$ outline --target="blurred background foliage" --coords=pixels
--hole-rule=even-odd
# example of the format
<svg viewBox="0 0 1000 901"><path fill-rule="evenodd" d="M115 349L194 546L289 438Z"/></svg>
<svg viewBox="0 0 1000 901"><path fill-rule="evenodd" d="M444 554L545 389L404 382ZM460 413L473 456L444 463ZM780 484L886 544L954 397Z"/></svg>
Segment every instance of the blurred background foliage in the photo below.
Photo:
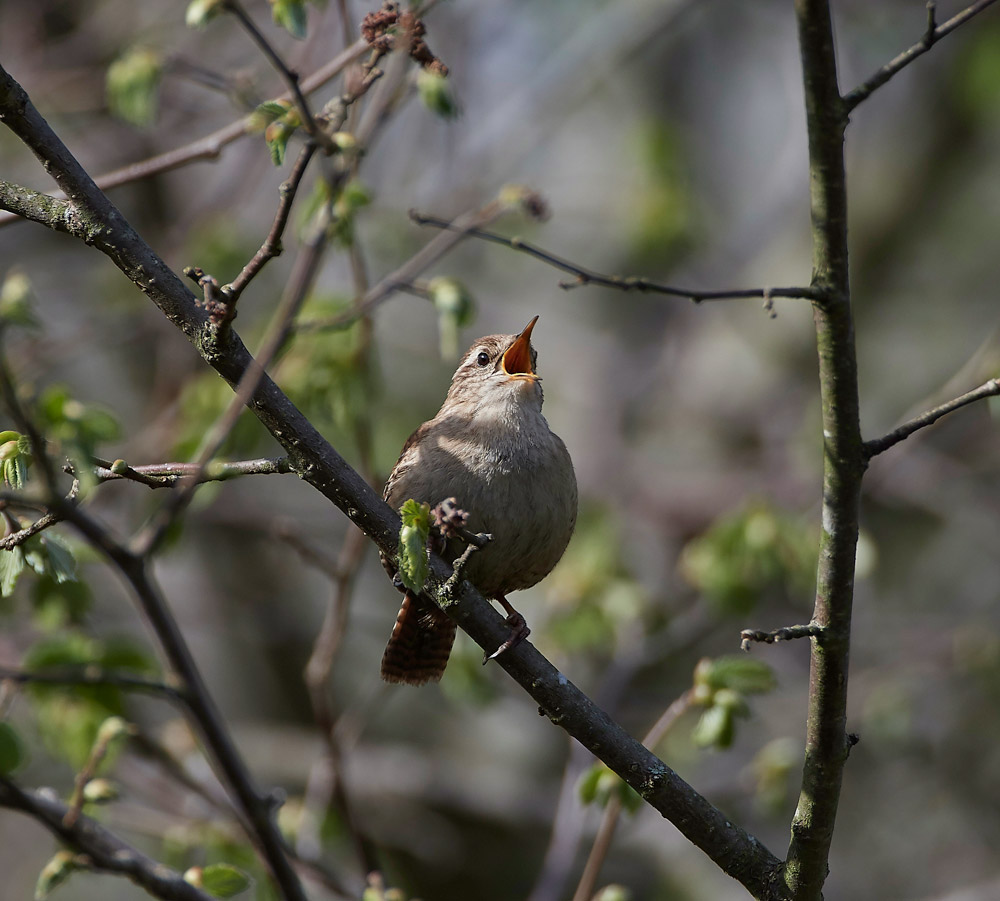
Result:
<svg viewBox="0 0 1000 901"><path fill-rule="evenodd" d="M437 289L391 297L368 322L296 334L272 369L280 384L350 461L376 482L388 472L406 436L441 404L459 350L480 334L518 331L533 316L548 419L573 454L584 502L577 533L557 572L519 600L540 650L638 735L687 690L697 697L657 750L725 812L783 855L801 762L808 661L805 641L752 649L759 676L731 684L700 660L728 660L744 627L769 629L809 620L818 529L821 433L811 316L805 301L775 301L773 319L754 301L702 305L591 288L559 289L560 273L505 249L468 240L424 275ZM388 121L339 204L339 247L328 256L303 320L338 316L362 285L392 271L434 235L407 220L410 207L449 217L486 203L511 181L540 190L554 213L543 225L510 215L498 226L590 267L704 289L808 283L810 268L807 167L797 42L790 2L451 0L428 16L428 42L451 69L446 87L428 83ZM1000 491L995 402L966 409L873 462L864 492L848 728L860 735L847 770L826 898L910 898L995 898L1000 890L1000 715L1000 554L996 553ZM369 552L354 583L347 625L330 681L348 795L385 875L364 898L556 900L570 895L612 784L462 635L441 687L384 687L377 672L399 599ZM1000 367L996 250L1000 129L1000 14L990 11L959 30L854 112L847 147L863 432L875 438L904 417L980 384ZM325 807L329 777L303 674L331 592L328 576L294 548L301 544L332 563L345 539L345 518L294 476L239 478L203 491L158 562L157 574L258 780L288 793L281 820L301 854L358 876L349 829ZM92 454L135 464L189 459L231 395L159 313L95 252L23 222L0 230L0 314L22 328L5 336L11 364L47 435L74 461ZM192 31L178 2L40 0L1 6L0 58L91 173L103 172L198 139L282 91L275 75L225 16ZM110 687L37 687L4 694L0 765L28 785L51 784L66 796L106 717L125 715L139 730L106 764L121 796L94 815L177 868L228 862L252 871L257 898L270 895L186 727L164 701ZM157 678L156 650L123 588L69 532L52 531L4 558L0 664L20 667L88 665ZM220 158L116 189L112 199L176 271L193 264L229 282L266 235L288 163L276 168L261 135L232 143ZM620 826L600 880L607 898L733 900L746 895L654 812L640 808ZM922 34L924 2L834 0L843 87L850 88ZM312 72L344 45L336 4L246 4L298 72ZM10 897L26 897L56 846L38 825L0 810L0 867ZM236 327L252 348L264 332L295 255L293 236L242 298ZM126 535L158 507L157 493L123 482L86 487L88 508ZM0 131L3 177L45 190L51 187L27 151ZM247 413L223 449L229 459L277 454L277 446ZM123 880L75 875L63 898L132 899L143 893ZM4 453L4 478L32 477L25 447L15 439ZM354 28L370 7L347 0ZM939 2L939 20L965 4Z"/></svg>

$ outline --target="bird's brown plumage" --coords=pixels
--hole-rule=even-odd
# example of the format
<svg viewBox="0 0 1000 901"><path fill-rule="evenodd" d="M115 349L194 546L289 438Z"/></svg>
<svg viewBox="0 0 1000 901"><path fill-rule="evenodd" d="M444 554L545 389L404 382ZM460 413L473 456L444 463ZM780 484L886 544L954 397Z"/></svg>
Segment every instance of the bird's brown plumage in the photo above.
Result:
<svg viewBox="0 0 1000 901"><path fill-rule="evenodd" d="M520 335L492 335L477 340L460 363L443 406L435 417L418 428L407 441L383 491L386 501L397 510L409 498L434 505L451 496L469 514L468 529L493 535L488 545L470 557L464 575L487 597L502 600L508 592L529 588L547 575L562 556L574 528L577 508L577 490L571 460L562 441L552 433L541 413L542 391L534 367L536 355L529 342L534 319ZM416 684L441 679L455 635L454 623L436 607L407 592L382 661L382 676L388 681ZM464 550L461 540L451 539L444 547L443 556L451 562ZM387 571L394 575L393 562L383 558Z"/></svg>

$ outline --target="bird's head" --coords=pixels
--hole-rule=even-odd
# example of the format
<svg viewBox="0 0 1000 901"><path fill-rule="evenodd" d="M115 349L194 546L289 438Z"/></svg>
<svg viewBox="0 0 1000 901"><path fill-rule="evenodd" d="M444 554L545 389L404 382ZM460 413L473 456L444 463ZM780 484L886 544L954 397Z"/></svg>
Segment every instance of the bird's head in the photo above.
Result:
<svg viewBox="0 0 1000 901"><path fill-rule="evenodd" d="M540 408L542 399L540 379L535 370L537 353L531 345L530 335L539 316L535 316L518 335L492 335L478 339L464 356L453 378L448 397L449 403L483 405L488 408L526 405Z"/></svg>

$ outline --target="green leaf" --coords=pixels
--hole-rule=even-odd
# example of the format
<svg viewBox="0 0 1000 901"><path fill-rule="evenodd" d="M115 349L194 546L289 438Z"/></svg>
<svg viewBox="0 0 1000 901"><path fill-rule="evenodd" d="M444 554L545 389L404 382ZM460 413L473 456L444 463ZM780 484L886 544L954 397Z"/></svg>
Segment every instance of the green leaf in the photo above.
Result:
<svg viewBox="0 0 1000 901"><path fill-rule="evenodd" d="M193 0L188 5L185 16L185 22L188 27L197 28L204 27L209 21L222 13L224 9L224 0Z"/></svg>
<svg viewBox="0 0 1000 901"><path fill-rule="evenodd" d="M101 647L99 642L80 633L74 631L40 639L28 649L23 659L23 664L26 670L31 671L52 668L80 666L98 663ZM49 686L28 686L32 690L43 690Z"/></svg>
<svg viewBox="0 0 1000 901"><path fill-rule="evenodd" d="M65 882L73 871L79 868L76 862L74 853L69 851L60 851L55 854L42 869L37 880L34 897L35 901L45 901L54 889Z"/></svg>
<svg viewBox="0 0 1000 901"><path fill-rule="evenodd" d="M113 114L126 121L141 127L149 126L155 118L158 102L158 90L162 74L163 64L158 52L148 47L133 47L109 66L106 79L106 95L109 107Z"/></svg>
<svg viewBox="0 0 1000 901"><path fill-rule="evenodd" d="M728 689L744 694L758 694L770 692L776 687L776 679L772 668L766 663L749 655L728 655L713 659L705 658L696 667L694 680L696 684L704 684L713 690Z"/></svg>
<svg viewBox="0 0 1000 901"><path fill-rule="evenodd" d="M421 69L417 76L417 87L420 98L427 109L444 119L455 119L459 114L460 110L452 92L450 84L447 78L439 73Z"/></svg>
<svg viewBox="0 0 1000 901"><path fill-rule="evenodd" d="M220 863L207 866L202 869L201 878L201 887L212 896L219 898L229 898L241 893L250 887L251 882L249 876L241 870L229 864Z"/></svg>
<svg viewBox="0 0 1000 901"><path fill-rule="evenodd" d="M99 804L104 804L112 802L118 799L120 795L117 785L113 781L106 778L95 778L88 781L84 787L83 796L84 800L88 803Z"/></svg>
<svg viewBox="0 0 1000 901"><path fill-rule="evenodd" d="M292 102L285 100L268 100L257 106L247 119L246 127L249 132L262 132L272 123L284 117L287 112L292 108Z"/></svg>
<svg viewBox="0 0 1000 901"><path fill-rule="evenodd" d="M810 589L815 571L817 541L814 535L797 520L759 500L721 517L704 533L688 543L681 554L680 569L686 579L704 594L709 603L723 614L746 616L768 594L779 593L785 596L803 594Z"/></svg>
<svg viewBox="0 0 1000 901"><path fill-rule="evenodd" d="M271 123L265 130L265 140L274 166L281 166L285 159L287 144L295 128L280 120Z"/></svg>
<svg viewBox="0 0 1000 901"><path fill-rule="evenodd" d="M0 722L0 775L8 775L12 773L22 765L25 759L25 751L23 743L15 729L8 722Z"/></svg>
<svg viewBox="0 0 1000 901"><path fill-rule="evenodd" d="M25 272L19 268L13 267L8 272L0 289L0 322L6 324L27 327L36 327L40 324L32 311L31 306L34 296L30 280Z"/></svg>
<svg viewBox="0 0 1000 901"><path fill-rule="evenodd" d="M400 577L407 588L418 593L423 590L429 570L429 559L427 545L430 529L430 506L425 503L421 504L412 499L408 499L399 510L403 523L400 532L398 548L398 565Z"/></svg>
<svg viewBox="0 0 1000 901"><path fill-rule="evenodd" d="M459 352L459 330L470 324L475 316L475 304L472 295L460 280L440 275L428 281L427 290L438 313L438 318L441 356L446 360L455 359Z"/></svg>
<svg viewBox="0 0 1000 901"><path fill-rule="evenodd" d="M596 762L581 774L576 786L578 796L583 804L589 805L595 802L597 798L597 794L598 784L602 774L606 769L602 763Z"/></svg>
<svg viewBox="0 0 1000 901"><path fill-rule="evenodd" d="M272 16L275 23L284 28L295 38L301 40L306 37L307 29L307 15L304 0L268 0L272 5Z"/></svg>
<svg viewBox="0 0 1000 901"><path fill-rule="evenodd" d="M84 581L65 581L57 582L49 573L35 581L32 590L32 605L35 624L40 628L49 632L74 624L79 624L92 605L92 592Z"/></svg>
<svg viewBox="0 0 1000 901"><path fill-rule="evenodd" d="M735 726L735 716L732 710L726 707L713 705L704 712L692 732L692 738L696 745L703 747L716 747L722 749L730 747L734 738Z"/></svg>
<svg viewBox="0 0 1000 901"><path fill-rule="evenodd" d="M20 546L7 550L0 550L0 596L5 597L10 596L25 565L24 553Z"/></svg>

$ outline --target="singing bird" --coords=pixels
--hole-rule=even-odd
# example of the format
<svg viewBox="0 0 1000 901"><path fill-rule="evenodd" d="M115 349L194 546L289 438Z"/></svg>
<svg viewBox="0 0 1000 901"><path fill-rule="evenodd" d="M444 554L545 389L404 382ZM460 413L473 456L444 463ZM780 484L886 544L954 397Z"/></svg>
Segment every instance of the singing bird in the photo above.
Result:
<svg viewBox="0 0 1000 901"><path fill-rule="evenodd" d="M409 498L434 506L451 497L468 516L467 529L492 535L490 542L470 556L463 573L484 595L501 603L513 632L495 654L512 646L529 632L522 618L507 601L506 594L533 586L550 573L562 556L574 530L577 513L577 486L571 458L562 440L552 432L542 413L543 393L536 367L537 353L530 343L536 315L518 335L489 335L476 341L462 359L440 411L409 436L384 488L384 499L396 510ZM381 673L384 680L418 685L441 679L455 638L456 624L438 607L407 591L382 660ZM454 537L444 545L442 556L451 563L460 555L466 544ZM383 566L395 577L393 562L383 556Z"/></svg>

